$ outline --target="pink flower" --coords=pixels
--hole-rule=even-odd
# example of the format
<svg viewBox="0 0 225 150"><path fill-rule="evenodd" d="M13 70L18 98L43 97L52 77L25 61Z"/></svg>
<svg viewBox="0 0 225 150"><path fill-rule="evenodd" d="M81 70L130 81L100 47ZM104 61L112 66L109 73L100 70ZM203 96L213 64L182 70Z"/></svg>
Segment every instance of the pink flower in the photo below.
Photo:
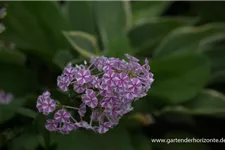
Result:
<svg viewBox="0 0 225 150"><path fill-rule="evenodd" d="M58 122L54 120L50 119L49 118L46 122L45 126L47 130L52 131L57 131Z"/></svg>
<svg viewBox="0 0 225 150"><path fill-rule="evenodd" d="M111 125L111 123L109 122L103 122L105 123L100 123L99 128L97 130L98 133L102 134L106 132L110 129Z"/></svg>
<svg viewBox="0 0 225 150"><path fill-rule="evenodd" d="M82 85L85 83L88 83L91 79L91 75L90 70L88 70L80 69L75 75L75 77L78 83Z"/></svg>
<svg viewBox="0 0 225 150"><path fill-rule="evenodd" d="M71 116L71 114L64 109L61 109L57 111L54 115L54 119L59 122L68 122Z"/></svg>
<svg viewBox="0 0 225 150"><path fill-rule="evenodd" d="M47 115L55 110L56 106L56 102L50 98L50 93L47 91L45 92L41 95L39 96L37 102L36 106L39 112L43 112L44 115Z"/></svg>
<svg viewBox="0 0 225 150"><path fill-rule="evenodd" d="M98 98L97 100L96 95L94 91L90 89L87 89L86 92L86 94L82 95L82 99L85 104L92 108L95 108L98 104Z"/></svg>
<svg viewBox="0 0 225 150"><path fill-rule="evenodd" d="M129 76L128 78L127 74L123 73L120 73L116 75L114 80L117 86L120 87L125 88L129 85L128 84L130 81Z"/></svg>

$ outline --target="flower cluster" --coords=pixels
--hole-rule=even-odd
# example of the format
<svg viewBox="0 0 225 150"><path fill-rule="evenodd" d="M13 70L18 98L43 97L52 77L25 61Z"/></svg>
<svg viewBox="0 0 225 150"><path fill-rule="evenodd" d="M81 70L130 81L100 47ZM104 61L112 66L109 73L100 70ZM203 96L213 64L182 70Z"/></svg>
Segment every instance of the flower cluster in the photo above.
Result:
<svg viewBox="0 0 225 150"><path fill-rule="evenodd" d="M6 8L0 8L0 19L4 18L6 14ZM4 29L5 29L3 24L1 22L0 25L0 33L4 31Z"/></svg>
<svg viewBox="0 0 225 150"><path fill-rule="evenodd" d="M13 95L10 93L6 93L2 90L0 90L0 104L7 104L11 103L11 102L13 99Z"/></svg>
<svg viewBox="0 0 225 150"><path fill-rule="evenodd" d="M153 81L153 75L150 71L150 67L146 58L144 65L140 65L138 59L125 53L125 55L129 61L127 61L116 58L99 57L91 58L89 67L85 60L84 64L73 66L70 64L64 68L62 75L57 78L57 84L61 91L66 92L73 90L80 98L80 102L79 106L66 106L55 102L50 96L50 92L45 92L40 96L38 97L37 106L39 111L46 115L56 110L54 115L54 119L47 120L46 127L49 131L57 131L64 134L68 133L79 128L83 128L95 131L101 134L106 132L118 124L121 117L132 110L133 110L131 103L146 95ZM78 115L79 121L71 115L70 110L75 110ZM89 120L85 120L88 116Z"/></svg>

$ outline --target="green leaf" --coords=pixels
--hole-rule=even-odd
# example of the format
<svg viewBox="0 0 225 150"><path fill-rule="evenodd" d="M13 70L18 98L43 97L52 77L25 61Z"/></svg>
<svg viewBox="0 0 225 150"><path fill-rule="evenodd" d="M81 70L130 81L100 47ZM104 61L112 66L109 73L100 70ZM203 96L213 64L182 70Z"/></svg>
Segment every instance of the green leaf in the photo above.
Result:
<svg viewBox="0 0 225 150"><path fill-rule="evenodd" d="M132 47L139 50L143 50L142 52L144 53L145 51L149 52L153 46L162 40L163 37L176 28L182 26L187 25L190 20L191 19L183 18L162 18L164 19L158 18L160 19L156 19L149 21L140 23L136 25L128 31L129 40L130 40Z"/></svg>
<svg viewBox="0 0 225 150"><path fill-rule="evenodd" d="M40 113L35 117L35 118L33 122L33 124L41 135L43 137L44 141L44 146L46 150L49 149L49 148L51 145L50 133L49 132L45 127L45 125L47 117L44 115Z"/></svg>
<svg viewBox="0 0 225 150"><path fill-rule="evenodd" d="M97 24L100 30L100 32L103 31L106 35L104 36L111 37L117 37L117 35L123 32L130 27L130 19L132 18L129 18L131 14L130 7L128 2L118 1L112 1L108 2L96 1L97 2L93 2L94 11L96 16L97 22Z"/></svg>
<svg viewBox="0 0 225 150"><path fill-rule="evenodd" d="M197 14L203 23L204 22L220 22L225 21L225 17L224 12L225 3L223 2L215 1L217 2L212 1L202 2L198 1L194 1L192 2L191 3L191 10Z"/></svg>
<svg viewBox="0 0 225 150"><path fill-rule="evenodd" d="M21 107L22 108L18 108L16 112L21 115L31 118L35 118L37 115L38 114L34 111L30 109Z"/></svg>
<svg viewBox="0 0 225 150"><path fill-rule="evenodd" d="M69 45L63 36L61 32L63 30L68 30L68 24L60 11L59 7L57 2L49 1L42 1L30 2L26 1L14 2L7 2L7 11L8 15L4 18L4 23L7 28L7 30L1 35L1 39L14 42L18 47L30 52L37 54L41 56L46 59L53 56L57 50L62 49L66 49Z"/></svg>
<svg viewBox="0 0 225 150"><path fill-rule="evenodd" d="M149 94L155 96L163 98L169 103L177 104L186 101L195 96L201 91L206 84L208 80L210 71L210 65L208 59L204 56L200 54L185 54L187 55L171 56L163 59L157 60L153 60L151 64L151 69L154 75L154 77L155 81L153 82L152 87L149 92Z"/></svg>
<svg viewBox="0 0 225 150"><path fill-rule="evenodd" d="M225 31L225 24L219 23L216 23L212 24L208 24L204 26L196 27L187 27L179 28L176 30L175 30L163 39L163 40L160 45L156 48L154 53L154 57L159 58L161 58L170 55L177 55L180 53L197 52L197 50L199 46L199 44L203 39L213 35L213 34L220 33Z"/></svg>
<svg viewBox="0 0 225 150"><path fill-rule="evenodd" d="M128 53L132 55L133 53L133 52L129 44L129 41L127 37L123 35L121 35L114 39L111 39L109 43L108 44L108 48L106 48L106 51L104 51L103 55L110 57L125 58L124 54Z"/></svg>
<svg viewBox="0 0 225 150"><path fill-rule="evenodd" d="M24 134L18 137L13 140L12 144L10 144L10 149L15 150L36 150L37 146L38 148L39 143L37 142L38 140L38 136L36 135L25 133L27 134Z"/></svg>
<svg viewBox="0 0 225 150"><path fill-rule="evenodd" d="M186 104L184 106L189 109L192 110L192 113L199 114L215 114L223 113L225 116L225 95L214 90L205 90L198 96L191 101L190 101Z"/></svg>
<svg viewBox="0 0 225 150"><path fill-rule="evenodd" d="M18 108L19 109L21 107L24 101L23 99L18 99L14 98L11 103L7 104L0 104L0 123L2 123L9 120L13 117L14 117L15 114Z"/></svg>
<svg viewBox="0 0 225 150"><path fill-rule="evenodd" d="M207 115L219 117L224 117L225 115L225 95L221 93L214 90L207 89L207 90L202 91L199 95L187 102L182 105L171 107L170 106L166 107L159 112L160 114L169 113L185 114L194 115Z"/></svg>
<svg viewBox="0 0 225 150"><path fill-rule="evenodd" d="M8 49L4 47L0 47L0 62L8 63L17 64L23 65L25 62L26 58L24 54L16 50Z"/></svg>
<svg viewBox="0 0 225 150"><path fill-rule="evenodd" d="M67 150L75 150L73 149L80 150L107 150L133 150L133 148L130 142L130 140L129 135L125 129L119 128L118 127L111 130L106 133L101 135L92 131L90 131L78 130L68 135L63 135L55 133L52 134L52 137L57 144L57 150L64 150L66 146Z"/></svg>
<svg viewBox="0 0 225 150"><path fill-rule="evenodd" d="M64 35L75 50L81 54L83 56L87 58L89 58L93 56L95 56L94 51L97 53L98 51L97 42L95 38L91 35L87 33L78 31L66 32L64 31L63 33Z"/></svg>
<svg viewBox="0 0 225 150"><path fill-rule="evenodd" d="M132 137L132 143L134 147L134 150L150 150L152 149L150 141L150 139L149 139L143 135L141 134L134 134Z"/></svg>
<svg viewBox="0 0 225 150"><path fill-rule="evenodd" d="M5 30L5 26L1 24L0 29L0 34L4 32Z"/></svg>
<svg viewBox="0 0 225 150"><path fill-rule="evenodd" d="M62 69L69 63L67 62L69 62L74 59L73 54L72 55L69 51L65 50L61 50L63 51L58 51L55 55L53 59L54 64L55 64Z"/></svg>
<svg viewBox="0 0 225 150"><path fill-rule="evenodd" d="M132 1L131 3L133 18L134 22L136 22L144 20L148 20L154 17L159 17L168 7L171 3L172 2L166 1L136 1Z"/></svg>
<svg viewBox="0 0 225 150"><path fill-rule="evenodd" d="M93 9L91 6L91 2L85 1L67 1L64 7L65 7L64 10L65 14L67 17L71 25L71 29L73 30L86 32L94 35L96 34L95 27L96 26L94 18Z"/></svg>
<svg viewBox="0 0 225 150"><path fill-rule="evenodd" d="M211 82L225 82L225 50L224 52L225 46L225 35L224 33L220 33L205 39L205 40L200 43L199 50L200 51L204 53L208 56L211 61L212 65L211 74Z"/></svg>
<svg viewBox="0 0 225 150"><path fill-rule="evenodd" d="M131 12L129 2L121 1L112 1L108 2L98 1L93 2L95 17L96 15L97 24L103 44L103 47L105 51L104 54L108 56L121 57L123 57L124 53L126 53L130 52L130 48L129 41L126 35L126 30L130 27L131 23L130 22L131 20L130 15L131 17Z"/></svg>
<svg viewBox="0 0 225 150"><path fill-rule="evenodd" d="M9 107L11 106L5 105L0 104L0 123L2 123L9 120L15 115L15 110L14 112L13 108Z"/></svg>
<svg viewBox="0 0 225 150"><path fill-rule="evenodd" d="M4 63L0 63L0 71L1 69L0 78L0 89L2 89L13 94L15 96L23 96L28 93L34 91L38 88L39 84L37 82L36 75L34 74L28 69L23 66L15 64Z"/></svg>

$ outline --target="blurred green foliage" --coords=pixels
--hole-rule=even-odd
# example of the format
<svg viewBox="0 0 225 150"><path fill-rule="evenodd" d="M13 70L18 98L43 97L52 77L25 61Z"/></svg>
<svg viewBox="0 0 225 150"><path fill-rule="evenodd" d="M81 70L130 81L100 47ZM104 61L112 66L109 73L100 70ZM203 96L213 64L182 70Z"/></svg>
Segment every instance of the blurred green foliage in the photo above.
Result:
<svg viewBox="0 0 225 150"><path fill-rule="evenodd" d="M65 1L61 2L47 1L34 2L30 1L13 2L5 1L0 4L7 9L7 15L1 19L5 27L5 31L0 36L0 89L14 94L15 98L10 105L0 105L0 121L1 125L0 144L0 149L21 150L33 150L37 149L56 150L130 150L163 150L194 149L210 150L210 146L206 144L177 144L169 145L150 142L151 134L143 134L143 120L151 126L152 118L145 118L147 114L151 114L156 118L170 114L187 115L186 124L196 116L212 117L224 120L225 110L225 33L224 2L190 2L186 3L190 8L186 11L170 15L169 11L179 7L173 2L162 1L148 2L113 1L109 2L97 1L93 2L87 1ZM125 52L134 55L142 60L146 57L150 60L151 70L154 74L155 81L148 95L134 104L134 112L125 117L118 127L102 135L98 135L88 131L77 131L66 136L48 132L44 127L45 117L36 113L35 104L37 96L45 90L56 91L56 78L60 73L62 69L68 62L79 63L91 56L103 55L123 58ZM164 138L197 137L185 131L169 131L158 137ZM143 113L143 118L128 117L140 112ZM175 120L172 115L168 120ZM54 98L60 99L59 95Z"/></svg>

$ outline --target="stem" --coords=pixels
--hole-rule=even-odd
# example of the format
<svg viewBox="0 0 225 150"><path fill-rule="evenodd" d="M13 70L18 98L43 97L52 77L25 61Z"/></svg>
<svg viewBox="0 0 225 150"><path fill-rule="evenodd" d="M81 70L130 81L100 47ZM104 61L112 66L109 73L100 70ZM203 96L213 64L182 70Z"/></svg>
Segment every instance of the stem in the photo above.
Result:
<svg viewBox="0 0 225 150"><path fill-rule="evenodd" d="M103 72L97 74L94 76L97 76L105 73Z"/></svg>
<svg viewBox="0 0 225 150"><path fill-rule="evenodd" d="M69 84L73 84L77 82L76 80L72 82Z"/></svg>
<svg viewBox="0 0 225 150"><path fill-rule="evenodd" d="M137 78L145 81L147 80L141 77L136 76L138 77Z"/></svg>
<svg viewBox="0 0 225 150"><path fill-rule="evenodd" d="M80 122L84 121L83 120L83 119L80 115Z"/></svg>
<svg viewBox="0 0 225 150"><path fill-rule="evenodd" d="M75 123L79 122L75 120L77 119L74 119L71 115L71 118Z"/></svg>
<svg viewBox="0 0 225 150"><path fill-rule="evenodd" d="M74 109L75 110L79 110L79 108L70 106L67 106L63 105L64 108Z"/></svg>
<svg viewBox="0 0 225 150"><path fill-rule="evenodd" d="M93 116L93 112L91 116L90 123L89 122L90 126L92 126Z"/></svg>
<svg viewBox="0 0 225 150"><path fill-rule="evenodd" d="M100 92L96 95L96 97L99 96Z"/></svg>
<svg viewBox="0 0 225 150"><path fill-rule="evenodd" d="M91 63L87 69L90 69L94 64L94 63L96 60L95 61Z"/></svg>
<svg viewBox="0 0 225 150"><path fill-rule="evenodd" d="M94 68L90 69L90 71L92 72L96 69Z"/></svg>
<svg viewBox="0 0 225 150"><path fill-rule="evenodd" d="M111 123L112 123L111 119L108 119L110 118L106 115L107 120Z"/></svg>

